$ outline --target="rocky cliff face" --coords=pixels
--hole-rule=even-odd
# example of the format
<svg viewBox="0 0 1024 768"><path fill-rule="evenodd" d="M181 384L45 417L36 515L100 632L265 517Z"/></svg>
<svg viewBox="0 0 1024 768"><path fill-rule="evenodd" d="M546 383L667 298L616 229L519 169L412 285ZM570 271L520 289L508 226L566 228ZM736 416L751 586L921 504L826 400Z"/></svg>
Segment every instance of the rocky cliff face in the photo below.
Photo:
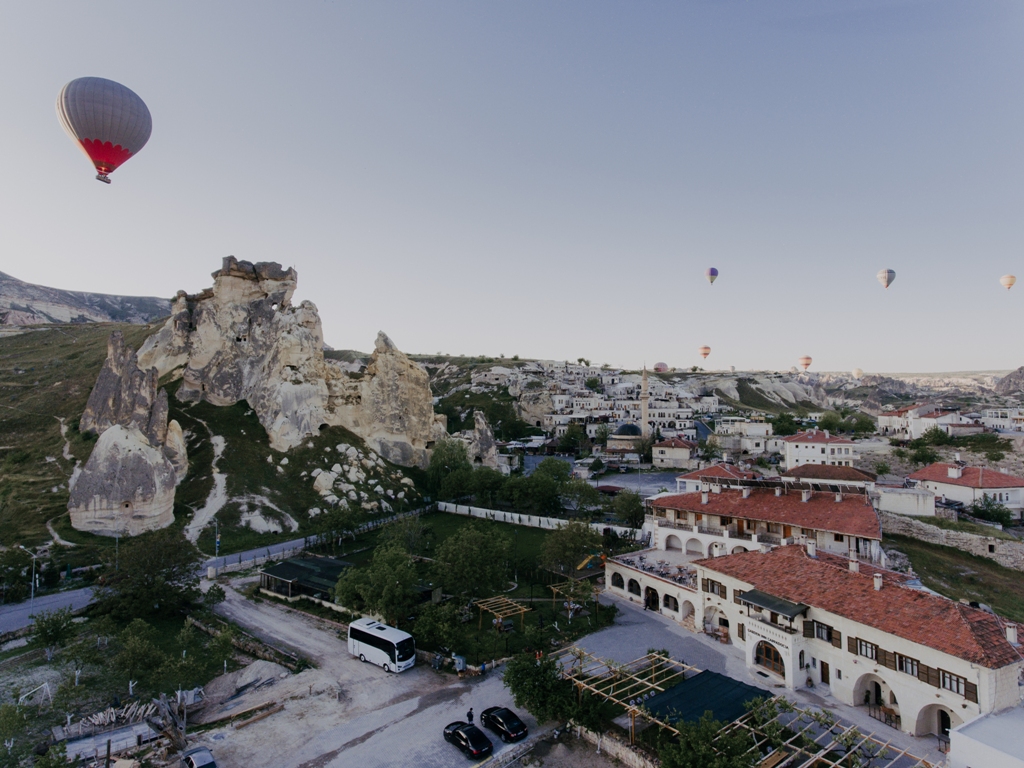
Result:
<svg viewBox="0 0 1024 768"><path fill-rule="evenodd" d="M995 386L995 393L1001 395L1012 395L1024 391L1024 366L1012 372L998 381Z"/></svg>
<svg viewBox="0 0 1024 768"><path fill-rule="evenodd" d="M26 283L0 271L0 325L27 325L56 323L111 322L145 323L167 315L170 304L167 300L153 297L131 297L69 291Z"/></svg>
<svg viewBox="0 0 1024 768"><path fill-rule="evenodd" d="M182 430L176 421L168 421L168 402L166 392L157 388L156 369L140 370L135 352L126 346L120 332L114 332L108 342L108 354L80 421L80 431L99 435L98 442L72 488L68 507L74 528L102 535L132 535L167 526L172 522L175 487L187 472L188 462Z"/></svg>
<svg viewBox="0 0 1024 768"><path fill-rule="evenodd" d="M168 323L145 343L138 356L142 365L155 367L161 376L183 366L182 383L176 396L183 401L204 400L216 405L229 405L244 399L255 411L275 450L287 451L324 426L343 426L358 434L389 461L408 466L425 466L431 445L446 434L444 417L434 415L427 373L394 346L385 334L380 333L364 375L354 378L340 366L324 359L322 330L316 306L307 301L294 306L291 301L297 282L296 272L274 263L248 263L228 256L214 278L214 287L192 296L179 291Z"/></svg>

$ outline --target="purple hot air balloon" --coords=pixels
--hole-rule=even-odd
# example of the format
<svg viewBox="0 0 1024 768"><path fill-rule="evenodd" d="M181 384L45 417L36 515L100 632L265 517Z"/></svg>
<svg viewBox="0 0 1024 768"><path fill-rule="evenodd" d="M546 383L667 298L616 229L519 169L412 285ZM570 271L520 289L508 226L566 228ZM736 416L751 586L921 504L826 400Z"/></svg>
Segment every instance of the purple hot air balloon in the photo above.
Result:
<svg viewBox="0 0 1024 768"><path fill-rule="evenodd" d="M709 267L705 272L705 276L709 283L713 284L717 278L719 273L718 269L713 267Z"/></svg>

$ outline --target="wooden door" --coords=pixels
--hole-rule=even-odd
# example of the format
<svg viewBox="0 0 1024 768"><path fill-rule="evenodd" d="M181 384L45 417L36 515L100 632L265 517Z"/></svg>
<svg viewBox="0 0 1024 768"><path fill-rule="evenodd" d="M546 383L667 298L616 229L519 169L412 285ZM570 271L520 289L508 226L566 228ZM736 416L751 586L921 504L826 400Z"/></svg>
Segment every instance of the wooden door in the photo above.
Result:
<svg viewBox="0 0 1024 768"><path fill-rule="evenodd" d="M783 538L787 538L791 537L792 533L792 527L786 524L783 528Z"/></svg>
<svg viewBox="0 0 1024 768"><path fill-rule="evenodd" d="M830 671L829 666L827 662L821 661L820 664L821 680L822 684L830 685Z"/></svg>

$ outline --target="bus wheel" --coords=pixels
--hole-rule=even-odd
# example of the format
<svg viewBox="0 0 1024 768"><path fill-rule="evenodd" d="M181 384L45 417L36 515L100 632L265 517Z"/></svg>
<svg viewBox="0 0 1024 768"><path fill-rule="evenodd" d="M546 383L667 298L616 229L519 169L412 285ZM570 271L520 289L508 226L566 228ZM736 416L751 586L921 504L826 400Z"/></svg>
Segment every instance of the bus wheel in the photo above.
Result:
<svg viewBox="0 0 1024 768"><path fill-rule="evenodd" d="M385 663L383 666L383 670L387 673L389 673L391 670L388 664Z"/></svg>
<svg viewBox="0 0 1024 768"><path fill-rule="evenodd" d="M364 663L366 662L365 656L362 654L359 655L359 660Z"/></svg>

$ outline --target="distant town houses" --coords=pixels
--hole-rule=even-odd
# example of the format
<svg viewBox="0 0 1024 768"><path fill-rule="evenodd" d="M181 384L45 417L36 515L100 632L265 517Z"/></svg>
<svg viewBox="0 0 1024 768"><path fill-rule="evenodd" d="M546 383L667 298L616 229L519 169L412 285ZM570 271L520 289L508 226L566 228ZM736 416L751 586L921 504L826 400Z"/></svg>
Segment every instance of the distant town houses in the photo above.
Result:
<svg viewBox="0 0 1024 768"><path fill-rule="evenodd" d="M843 466L853 466L859 455L856 443L849 439L830 434L828 430L815 429L784 438L784 462L787 469L807 464Z"/></svg>
<svg viewBox="0 0 1024 768"><path fill-rule="evenodd" d="M725 416L718 419L715 425L715 436L720 448L728 453L756 455L768 453L781 453L784 449L784 438L774 436L772 424L761 418L754 418Z"/></svg>
<svg viewBox="0 0 1024 768"><path fill-rule="evenodd" d="M981 467L971 467L962 462L932 464L908 475L909 484L925 489L944 500L959 502L967 506L988 499L1004 506L1020 520L1024 506L1024 479L998 471Z"/></svg>
<svg viewBox="0 0 1024 768"><path fill-rule="evenodd" d="M672 438L655 443L652 447L652 463L655 468L688 468L694 466L697 460L698 446L695 442L678 438Z"/></svg>
<svg viewBox="0 0 1024 768"><path fill-rule="evenodd" d="M1013 431L1017 432L1024 431L1024 409L1018 408L991 408L982 411L979 420L986 428L1003 431Z"/></svg>
<svg viewBox="0 0 1024 768"><path fill-rule="evenodd" d="M982 418L974 418L961 414L958 410L947 408L935 403L913 404L901 409L881 413L878 417L878 432L884 436L911 440L920 438L930 429L937 428L952 436L959 436L984 432L985 424Z"/></svg>
<svg viewBox="0 0 1024 768"><path fill-rule="evenodd" d="M732 480L751 480L758 477L757 473L750 471L745 471L727 463L718 463L710 466L677 476L676 481L676 490L677 494L701 492L704 484Z"/></svg>

